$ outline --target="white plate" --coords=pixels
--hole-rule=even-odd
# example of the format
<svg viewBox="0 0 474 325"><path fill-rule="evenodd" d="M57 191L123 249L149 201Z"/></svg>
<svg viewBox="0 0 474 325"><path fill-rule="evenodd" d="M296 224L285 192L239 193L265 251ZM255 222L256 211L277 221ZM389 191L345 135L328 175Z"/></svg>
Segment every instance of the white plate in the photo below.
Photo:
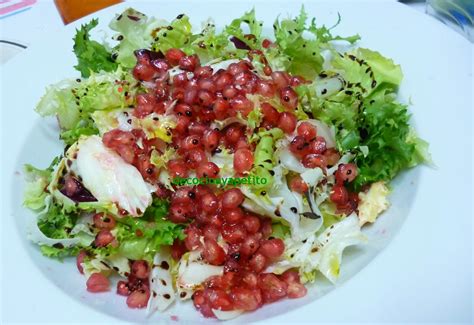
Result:
<svg viewBox="0 0 474 325"><path fill-rule="evenodd" d="M412 100L413 120L421 136L429 141L437 169L421 167L403 174L395 180L392 207L374 226L365 230L373 239L367 247L348 250L343 265L343 285L323 296L330 287L324 284L311 290L305 299L281 301L239 318L240 322L272 318L273 322L318 321L469 321L471 314L471 268L470 239L472 210L467 204L472 198L471 169L472 136L471 109L472 77L470 73L471 46L467 41L433 19L397 3L306 3L306 10L321 23L332 24L340 12L342 21L335 31L342 35L358 33L363 37L359 45L378 50L402 65L405 76L400 93L402 98ZM7 321L116 322L118 318L131 321L145 321L144 312L126 308L124 299L114 294L89 294L85 289L84 278L76 271L73 260L60 263L42 257L37 248L25 240L24 218L29 212L21 207L22 165L27 162L46 167L53 156L61 153L62 148L58 140L53 120L42 120L32 110L47 85L67 77L78 76L72 67L75 63L71 39L80 21L44 39L11 61L2 71L2 165L2 204L3 284L2 295L4 316ZM195 2L133 3L134 7L149 15L170 19L183 12L189 14L193 22L197 23L211 16L222 26L254 5L268 33L277 14L297 14L301 4L290 2L241 2L233 4L202 1ZM150 320L170 321L170 315L177 315L180 320L191 321L203 320L189 303L153 316ZM120 5L97 13L103 29L116 12L120 12L126 5ZM390 245L378 254L391 241Z"/></svg>

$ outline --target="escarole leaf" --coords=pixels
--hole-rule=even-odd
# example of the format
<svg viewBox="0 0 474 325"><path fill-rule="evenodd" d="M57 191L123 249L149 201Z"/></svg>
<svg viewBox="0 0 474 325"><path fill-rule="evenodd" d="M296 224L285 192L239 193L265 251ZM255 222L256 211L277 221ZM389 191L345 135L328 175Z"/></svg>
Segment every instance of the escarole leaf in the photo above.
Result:
<svg viewBox="0 0 474 325"><path fill-rule="evenodd" d="M90 32L98 23L98 19L92 19L89 23L82 25L80 29L76 30L76 34L74 38L74 45L73 49L79 63L74 68L81 72L81 77L90 77L91 72L110 71L114 71L117 67L117 63L112 58L111 54L104 45L90 39Z"/></svg>

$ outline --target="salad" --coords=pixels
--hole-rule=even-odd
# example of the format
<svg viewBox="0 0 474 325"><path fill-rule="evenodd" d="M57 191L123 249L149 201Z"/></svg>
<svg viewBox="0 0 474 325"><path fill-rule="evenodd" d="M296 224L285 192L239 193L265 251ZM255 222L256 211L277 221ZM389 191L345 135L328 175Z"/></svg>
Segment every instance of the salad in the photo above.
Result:
<svg viewBox="0 0 474 325"><path fill-rule="evenodd" d="M335 284L340 273L343 250L350 245L363 245L368 241L360 227L374 222L389 206L390 181L403 170L429 161L428 146L410 126L407 105L397 101L397 88L402 80L401 67L374 50L357 47L358 35L344 37L332 35L332 28L317 25L302 8L299 17L275 20L272 36L262 33L263 24L252 9L219 31L210 19L199 29L193 28L187 15L181 14L170 22L150 17L130 8L113 18L109 26L114 34L111 42L97 42L90 33L99 23L95 18L77 30L73 43L79 76L49 86L35 109L42 116L57 117L64 149L45 170L26 165L25 206L36 212L27 232L45 256L60 259L76 257L78 271L84 275L88 292L116 291L130 308L146 308L147 313L162 312L177 300L190 300L203 316L227 319L255 310L278 300L299 298L307 295L307 285L315 281L319 273ZM343 45L348 49L342 53L335 44Z"/></svg>

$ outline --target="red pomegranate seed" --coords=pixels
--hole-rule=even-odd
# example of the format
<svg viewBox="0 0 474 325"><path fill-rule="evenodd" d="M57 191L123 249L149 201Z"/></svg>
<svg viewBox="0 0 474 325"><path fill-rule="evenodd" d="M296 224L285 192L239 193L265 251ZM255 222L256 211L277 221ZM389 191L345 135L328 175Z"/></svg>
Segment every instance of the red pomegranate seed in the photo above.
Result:
<svg viewBox="0 0 474 325"><path fill-rule="evenodd" d="M149 275L149 267L148 263L144 260L137 260L132 263L131 270L131 274L134 276L139 279L147 279Z"/></svg>
<svg viewBox="0 0 474 325"><path fill-rule="evenodd" d="M340 185L335 185L332 190L330 194L330 197L331 201L339 205L342 205L348 202L349 196L348 192L344 186Z"/></svg>
<svg viewBox="0 0 474 325"><path fill-rule="evenodd" d="M248 264L251 269L255 272L258 273L262 272L265 268L267 263L267 259L263 254L256 252L249 261Z"/></svg>
<svg viewBox="0 0 474 325"><path fill-rule="evenodd" d="M244 215L243 211L238 207L234 208L231 208L223 210L222 213L223 217L226 222L230 224L234 224L237 223L243 219Z"/></svg>
<svg viewBox="0 0 474 325"><path fill-rule="evenodd" d="M288 134L292 133L295 130L297 122L297 119L295 115L291 113L287 112L282 112L279 118L278 125L278 127Z"/></svg>
<svg viewBox="0 0 474 325"><path fill-rule="evenodd" d="M317 136L314 140L310 142L310 149L309 149L311 153L320 154L324 153L326 150L326 142L324 138L319 136Z"/></svg>
<svg viewBox="0 0 474 325"><path fill-rule="evenodd" d="M282 89L288 86L290 81L288 75L284 72L278 71L271 73L271 77L276 88L278 89Z"/></svg>
<svg viewBox="0 0 474 325"><path fill-rule="evenodd" d="M78 254L76 258L76 265L78 269L81 274L84 274L83 269L83 268L82 264L87 256L87 252L83 250L81 250Z"/></svg>
<svg viewBox="0 0 474 325"><path fill-rule="evenodd" d="M280 90L280 98L282 105L288 109L296 109L298 104L298 96L296 92L290 87L286 87Z"/></svg>
<svg viewBox="0 0 474 325"><path fill-rule="evenodd" d="M285 247L284 243L281 239L277 238L266 240L265 240L261 243L259 251L260 252L265 256L271 259L275 259L279 257L283 254Z"/></svg>
<svg viewBox="0 0 474 325"><path fill-rule="evenodd" d="M287 295L287 289L288 285L283 281L279 280L277 276L271 273L264 273L259 275L259 279L258 284L259 288L262 290L263 302L270 303L276 301L283 298Z"/></svg>
<svg viewBox="0 0 474 325"><path fill-rule="evenodd" d="M236 172L241 173L247 171L248 171L252 168L254 160L253 154L250 150L246 149L240 149L235 152L233 162L234 168Z"/></svg>
<svg viewBox="0 0 474 325"><path fill-rule="evenodd" d="M110 286L110 284L109 279L102 274L100 273L93 273L88 279L86 283L87 289L90 292L96 293L99 292L105 292L109 290Z"/></svg>
<svg viewBox="0 0 474 325"><path fill-rule="evenodd" d="M179 49L173 48L171 49L170 49L165 53L165 57L170 64L174 66L178 65L180 60L187 55L182 51Z"/></svg>
<svg viewBox="0 0 474 325"><path fill-rule="evenodd" d="M96 236L94 243L96 247L104 247L113 242L115 238L111 232L107 229L104 229L100 231Z"/></svg>
<svg viewBox="0 0 474 325"><path fill-rule="evenodd" d="M309 190L309 188L306 182L298 175L296 175L291 178L289 182L289 188L293 191L298 193L303 194Z"/></svg>
<svg viewBox="0 0 474 325"><path fill-rule="evenodd" d="M196 172L196 174L198 178L203 178L207 177L210 178L214 178L218 175L220 170L218 166L215 163L211 162L203 162L197 167Z"/></svg>
<svg viewBox="0 0 474 325"><path fill-rule="evenodd" d="M225 209L229 209L238 207L243 201L244 200L244 196L240 190L241 189L234 188L226 191L222 194L221 199L222 207Z"/></svg>
<svg viewBox="0 0 474 325"><path fill-rule="evenodd" d="M307 168L314 168L318 167L321 168L325 168L327 164L324 156L319 154L313 154L315 153L311 154L305 155L302 161L303 165Z"/></svg>
<svg viewBox="0 0 474 325"><path fill-rule="evenodd" d="M231 244L235 244L239 243L243 241L247 235L246 231L244 226L240 224L235 224L231 225L226 223L223 227L222 231L222 235L225 241L226 241Z"/></svg>
<svg viewBox="0 0 474 325"><path fill-rule="evenodd" d="M129 308L144 308L147 306L149 298L150 298L150 292L148 288L149 287L143 286L142 287L134 291L127 297L127 301L126 302Z"/></svg>
<svg viewBox="0 0 474 325"><path fill-rule="evenodd" d="M297 128L297 133L298 135L303 137L305 140L309 142L315 139L317 135L317 133L316 129L311 123L307 122L302 122Z"/></svg>
<svg viewBox="0 0 474 325"><path fill-rule="evenodd" d="M258 216L251 215L247 215L244 219L243 222L244 226L245 226L248 233L252 234L257 233L260 228L260 218L256 217Z"/></svg>
<svg viewBox="0 0 474 325"><path fill-rule="evenodd" d="M261 305L262 297L261 299L261 294L259 290L253 290L241 287L237 287L232 289L231 294L232 300L235 308L246 311L252 311L258 309Z"/></svg>
<svg viewBox="0 0 474 325"><path fill-rule="evenodd" d="M130 295L131 291L130 290L127 282L122 280L117 282L117 288L116 293L119 295L126 296Z"/></svg>
<svg viewBox="0 0 474 325"><path fill-rule="evenodd" d="M183 57L179 60L179 66L182 70L189 71L193 71L200 65L200 61L198 56L194 54L194 55L187 56Z"/></svg>
<svg viewBox="0 0 474 325"><path fill-rule="evenodd" d="M254 254L258 249L260 247L259 240L258 236L255 235L251 235L247 237L246 238L242 244L240 249L241 253L247 256L250 256Z"/></svg>
<svg viewBox="0 0 474 325"><path fill-rule="evenodd" d="M224 263L225 259L225 253L222 247L220 247L214 239L206 238L204 240L204 245L202 253L203 257L209 264L216 265L221 265Z"/></svg>
<svg viewBox="0 0 474 325"><path fill-rule="evenodd" d="M338 169L335 174L337 184L342 184L345 182L352 182L357 176L358 172L357 167L356 165L352 163L347 163L349 164L339 164Z"/></svg>

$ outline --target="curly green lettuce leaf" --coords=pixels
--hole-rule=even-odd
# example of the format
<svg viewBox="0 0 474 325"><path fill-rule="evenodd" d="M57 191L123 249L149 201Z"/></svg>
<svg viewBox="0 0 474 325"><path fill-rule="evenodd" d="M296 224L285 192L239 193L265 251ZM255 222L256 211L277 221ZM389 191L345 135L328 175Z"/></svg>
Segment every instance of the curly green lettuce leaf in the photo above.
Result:
<svg viewBox="0 0 474 325"><path fill-rule="evenodd" d="M359 129L357 130L360 140L358 144L368 147L368 155L359 154L354 158L360 172L352 185L357 189L366 184L378 181L389 181L397 175L401 170L412 167L415 165L425 162L425 157L417 153L417 148L416 141L409 137L410 131L409 120L409 116L406 105L401 104L386 96L381 97L365 102L365 110L359 121ZM352 149L350 145L345 145L344 149Z"/></svg>
<svg viewBox="0 0 474 325"><path fill-rule="evenodd" d="M117 16L110 22L109 27L118 33L113 38L119 41L118 45L113 48L113 55L116 56L116 62L126 68L133 68L136 63L136 58L133 52L140 49L146 49L150 47L154 39L153 34L156 34L156 29L166 25L166 21L159 21L153 18L148 17L142 13L128 7L124 12Z"/></svg>
<svg viewBox="0 0 474 325"><path fill-rule="evenodd" d="M235 19L225 28L225 32L231 37L235 37L239 41L246 45L249 49L256 49L261 47L261 43L262 37L261 37L263 22L258 20L257 20L254 8L252 10L244 13L244 15L239 18ZM244 25L245 30L241 27Z"/></svg>
<svg viewBox="0 0 474 325"><path fill-rule="evenodd" d="M342 75L346 82L355 86L353 88L361 88L363 96L369 96L377 87L385 86L394 89L399 85L402 80L403 76L400 66L394 63L392 59L387 58L383 56L378 52L363 48L358 48L341 56L336 54L330 64Z"/></svg>
<svg viewBox="0 0 474 325"><path fill-rule="evenodd" d="M68 257L75 256L80 252L81 248L77 246L69 247L58 247L43 245L41 245L40 248L41 253L45 256L51 258L57 259L61 261L65 258Z"/></svg>
<svg viewBox="0 0 474 325"><path fill-rule="evenodd" d="M127 217L119 219L116 236L120 244L118 251L121 255L125 256L131 259L140 259L144 258L151 259L159 250L162 245L172 245L175 239L184 239L184 226L176 224L166 219L168 212L169 204L166 200L155 198L151 206L149 206L142 217L138 218ZM141 236L136 236L138 232Z"/></svg>
<svg viewBox="0 0 474 325"><path fill-rule="evenodd" d="M333 36L331 33L331 29L324 26L318 27L314 18L309 25L307 23L308 15L302 6L299 17L292 19L275 20L274 27L275 43L278 47L280 51L280 56L274 55L270 57L270 64L272 65L272 57L277 59L277 65L286 67L288 71L293 74L300 75L308 79L313 79L322 69L324 60L321 52L325 49L332 48L329 42L335 40L343 40L352 44L361 38L357 35L347 37ZM309 34L312 37L305 37Z"/></svg>
<svg viewBox="0 0 474 325"><path fill-rule="evenodd" d="M89 23L82 25L80 29L76 30L76 34L74 38L74 45L73 49L79 63L74 68L81 72L81 77L90 77L91 72L110 71L114 71L117 67L117 63L112 59L112 55L104 45L90 39L90 32L98 23L98 19L92 19Z"/></svg>
<svg viewBox="0 0 474 325"><path fill-rule="evenodd" d="M56 157L52 162L48 168L44 169L39 169L27 163L24 167L25 179L26 183L24 193L24 204L26 207L35 211L39 211L43 210L46 206L45 200L47 195L47 187L51 181L55 166L59 163L60 157Z"/></svg>
<svg viewBox="0 0 474 325"><path fill-rule="evenodd" d="M185 15L180 15L170 23L170 24L166 26L162 26L154 30L152 34L154 40L152 44L152 49L155 51L160 51L164 53L169 49L173 48L177 48L181 49L191 42L192 32L192 26L189 20L189 17Z"/></svg>
<svg viewBox="0 0 474 325"><path fill-rule="evenodd" d="M98 133L97 127L91 118L91 114L97 110L107 110L122 107L126 107L133 103L133 96L137 90L132 76L120 68L113 72L109 72L93 73L88 79L65 80L47 87L46 92L37 104L36 111L42 116L57 116L61 130L61 138L69 145L75 142L82 135L90 135Z"/></svg>
<svg viewBox="0 0 474 325"><path fill-rule="evenodd" d="M237 49L233 43L229 41L229 35L224 31L220 33L216 31L216 27L212 20L208 20L199 34L193 34L190 38L189 44L182 49L189 54L197 54L202 62L210 63L210 61L218 59L222 60L244 58L247 52L246 50ZM213 70L217 71L218 69Z"/></svg>

